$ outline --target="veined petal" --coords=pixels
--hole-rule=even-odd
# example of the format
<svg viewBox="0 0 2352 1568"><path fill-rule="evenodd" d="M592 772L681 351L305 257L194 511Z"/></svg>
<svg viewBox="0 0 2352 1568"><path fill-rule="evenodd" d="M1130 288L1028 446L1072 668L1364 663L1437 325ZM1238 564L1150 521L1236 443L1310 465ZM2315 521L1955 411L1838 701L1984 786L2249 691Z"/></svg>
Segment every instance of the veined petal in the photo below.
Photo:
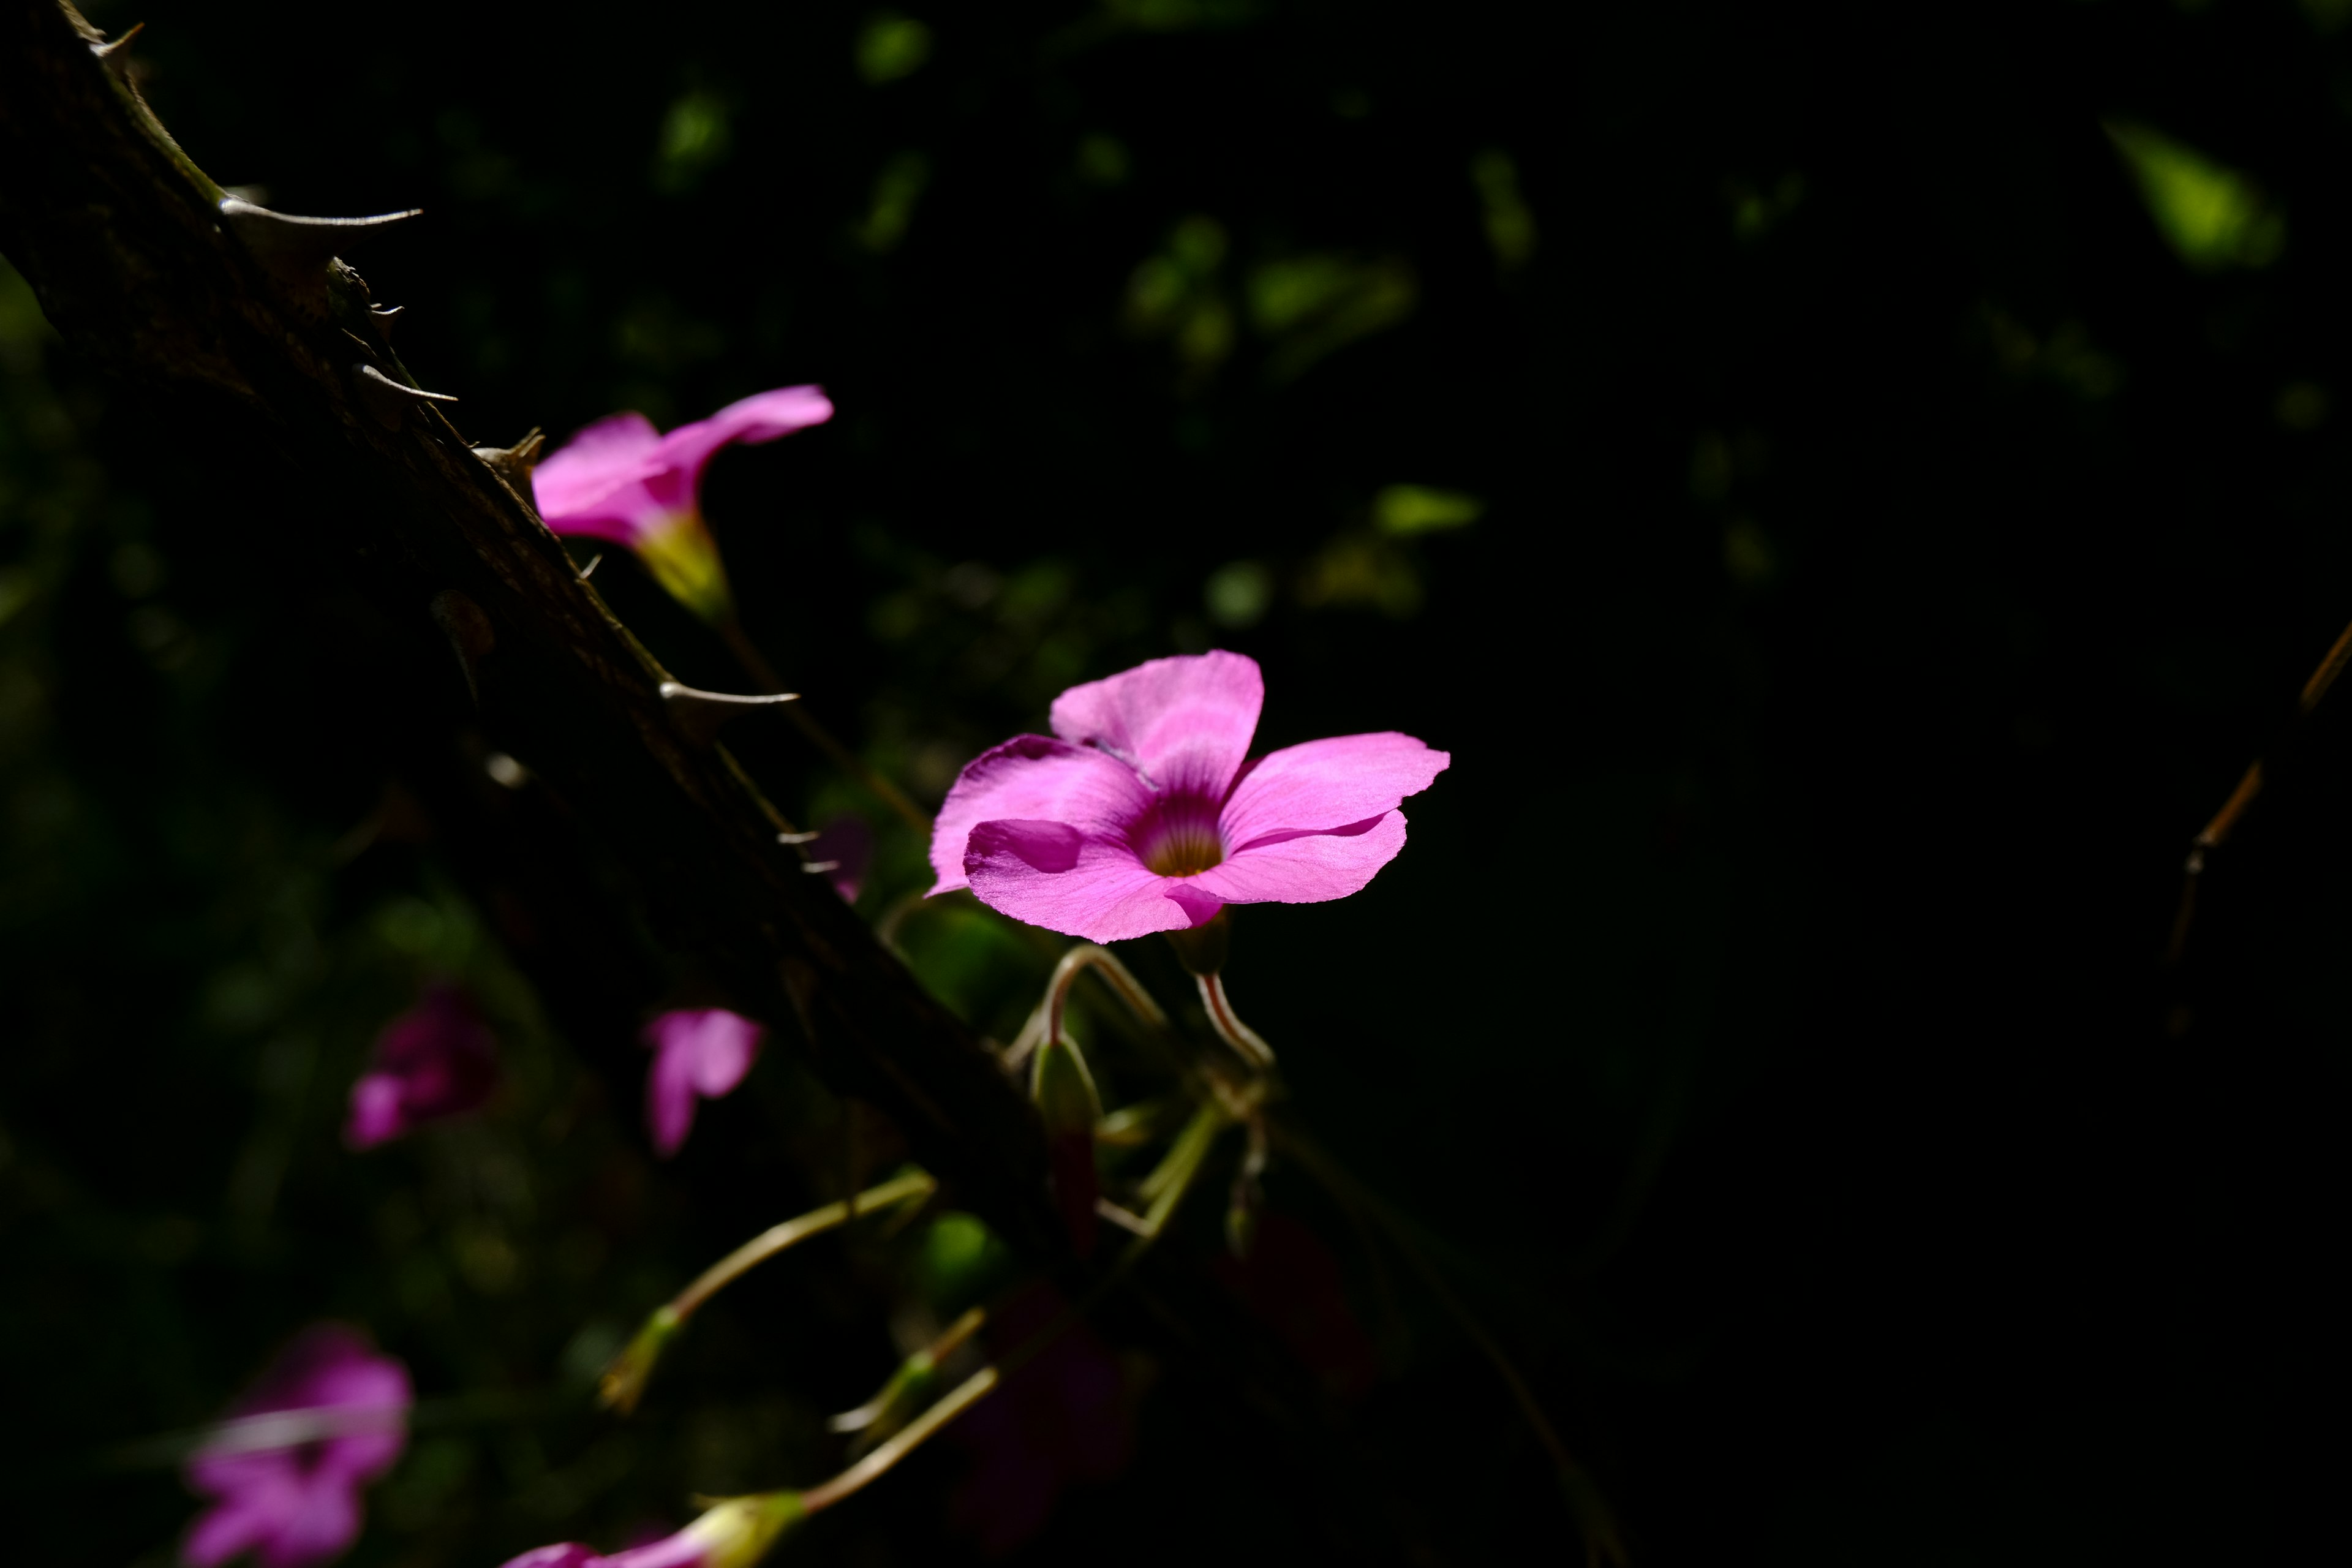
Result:
<svg viewBox="0 0 2352 1568"><path fill-rule="evenodd" d="M938 879L931 895L966 887L967 837L979 823L993 820L1039 820L1065 823L1085 834L1117 837L1151 805L1153 798L1129 766L1104 753L1055 739L1028 734L1003 743L968 763L950 790L936 821L929 856Z"/></svg>
<svg viewBox="0 0 2352 1568"><path fill-rule="evenodd" d="M1061 821L991 820L972 826L964 865L970 887L982 901L1017 921L1103 943L1192 926L1216 912L1213 907L1204 914L1169 895L1184 880L1160 876L1142 865L1124 839L1088 835Z"/></svg>
<svg viewBox="0 0 2352 1568"><path fill-rule="evenodd" d="M1263 707L1263 678L1258 665L1247 657L1223 651L1153 660L1120 674L1065 691L1054 703L1050 721L1056 735L1068 742L1097 748L1131 763L1158 792L1222 799L1246 756Z"/></svg>
<svg viewBox="0 0 2352 1568"><path fill-rule="evenodd" d="M708 418L679 426L662 438L644 470L654 495L676 506L693 505L702 471L715 452L728 444L761 444L830 419L835 408L818 386L800 385L761 393L731 404Z"/></svg>
<svg viewBox="0 0 2352 1568"><path fill-rule="evenodd" d="M1331 900L1360 891L1404 846L1407 826L1401 812L1391 810L1368 820L1331 829L1263 837L1236 850L1219 865L1185 880L1195 889L1231 903L1275 902L1299 903Z"/></svg>
<svg viewBox="0 0 2352 1568"><path fill-rule="evenodd" d="M647 460L661 444L662 437L642 413L627 412L610 416L582 429L564 446L538 463L531 476L535 499L541 515L557 532L581 531L564 526L568 521L610 516L612 494L642 479Z"/></svg>
<svg viewBox="0 0 2352 1568"><path fill-rule="evenodd" d="M1375 732L1314 741L1276 751L1255 762L1234 784L1219 818L1230 853L1239 853L1255 840L1276 833L1327 830L1367 820L1395 809L1403 798L1425 790L1450 763L1450 754L1431 749L1416 738L1395 732Z"/></svg>

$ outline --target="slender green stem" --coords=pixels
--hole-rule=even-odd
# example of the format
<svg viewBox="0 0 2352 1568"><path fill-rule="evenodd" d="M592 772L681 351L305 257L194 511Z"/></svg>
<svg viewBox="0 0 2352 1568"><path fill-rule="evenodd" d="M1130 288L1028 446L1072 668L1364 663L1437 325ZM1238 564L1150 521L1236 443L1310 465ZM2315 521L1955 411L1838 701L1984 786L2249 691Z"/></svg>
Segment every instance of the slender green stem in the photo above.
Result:
<svg viewBox="0 0 2352 1568"><path fill-rule="evenodd" d="M857 1194L853 1201L836 1202L772 1227L741 1246L709 1268L670 1302L668 1309L682 1321L713 1294L756 1266L811 1237L845 1225L855 1212L869 1213L911 1198L928 1196L936 1190L936 1182L927 1172L913 1171Z"/></svg>
<svg viewBox="0 0 2352 1568"><path fill-rule="evenodd" d="M1194 976L1213 1029L1226 1044L1261 1072L1273 1069L1276 1056L1265 1041L1239 1019L1226 995L1220 973L1207 973Z"/></svg>
<svg viewBox="0 0 2352 1568"><path fill-rule="evenodd" d="M1054 1321L996 1363L974 1373L894 1436L830 1479L800 1494L804 1511L814 1512L837 1503L874 1481L1041 1352L1118 1285L1153 1242L1193 1181L1218 1130L1227 1119L1214 1106L1203 1106L1153 1177L1166 1180L1146 1222L1149 1233L1136 1236L1113 1266L1081 1300L1065 1310ZM1206 1123L1205 1136L1195 1132Z"/></svg>
<svg viewBox="0 0 2352 1568"><path fill-rule="evenodd" d="M932 831L932 819L890 780L873 770L822 725L804 700L783 705L787 717L819 751L927 840ZM731 617L719 624L719 634L752 681L771 692L787 689L775 670L740 628L740 624Z"/></svg>

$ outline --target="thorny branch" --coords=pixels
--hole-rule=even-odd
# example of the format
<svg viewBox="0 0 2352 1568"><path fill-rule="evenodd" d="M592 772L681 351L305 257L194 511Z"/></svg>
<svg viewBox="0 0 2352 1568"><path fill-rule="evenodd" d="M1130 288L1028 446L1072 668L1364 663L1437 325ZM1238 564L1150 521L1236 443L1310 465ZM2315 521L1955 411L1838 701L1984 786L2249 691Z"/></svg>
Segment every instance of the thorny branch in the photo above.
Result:
<svg viewBox="0 0 2352 1568"><path fill-rule="evenodd" d="M550 785L626 866L671 940L708 959L745 1012L797 1025L813 1066L833 1085L890 1110L919 1158L1015 1245L1034 1255L1058 1251L1035 1115L971 1033L929 997L777 834L788 825L693 715L664 699L665 670L610 613L531 509L525 468L472 447L391 352L387 322L358 274L333 255L374 225L285 218L228 196L179 148L139 98L122 58L66 0L0 0L0 247L29 280L49 319L74 351L118 375L234 405L257 452L289 459L312 489L316 524L349 547L359 584L394 614L436 621L463 662L487 730Z"/></svg>

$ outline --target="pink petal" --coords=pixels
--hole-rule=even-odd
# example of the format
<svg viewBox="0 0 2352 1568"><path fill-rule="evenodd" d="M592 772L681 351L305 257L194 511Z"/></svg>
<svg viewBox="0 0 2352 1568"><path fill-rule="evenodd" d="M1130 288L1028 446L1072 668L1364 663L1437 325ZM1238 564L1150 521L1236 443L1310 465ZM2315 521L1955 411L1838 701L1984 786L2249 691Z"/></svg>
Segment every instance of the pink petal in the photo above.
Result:
<svg viewBox="0 0 2352 1568"><path fill-rule="evenodd" d="M690 1058L685 1053L665 1049L655 1056L649 1073L647 1089L648 1127L656 1150L664 1158L676 1155L690 1131L698 1099L693 1087Z"/></svg>
<svg viewBox="0 0 2352 1568"><path fill-rule="evenodd" d="M534 497L543 520L557 532L593 532L597 525L613 526L630 515L632 502L620 492L637 488L663 437L643 414L628 412L612 415L582 429L565 445L536 465L532 477Z"/></svg>
<svg viewBox="0 0 2352 1568"><path fill-rule="evenodd" d="M1156 874L1142 865L1123 839L1089 836L1065 823L1030 820L982 822L971 831L965 868L971 890L982 901L1013 919L1103 943L1193 926L1208 917L1171 894L1182 881Z"/></svg>
<svg viewBox="0 0 2352 1568"><path fill-rule="evenodd" d="M356 1151L364 1151L394 1139L407 1130L402 1111L402 1089L399 1079L379 1071L363 1076L352 1086L349 1115L344 1133L347 1145Z"/></svg>
<svg viewBox="0 0 2352 1568"><path fill-rule="evenodd" d="M1370 820L1330 830L1263 838L1234 853L1223 863L1187 879L1198 890L1232 903L1274 902L1298 903L1323 901L1357 893L1403 847L1406 822L1400 812L1391 811Z"/></svg>
<svg viewBox="0 0 2352 1568"><path fill-rule="evenodd" d="M212 1568L252 1549L268 1534L275 1513L270 1505L273 1500L252 1491L228 1498L198 1517L182 1547L181 1561L191 1568Z"/></svg>
<svg viewBox="0 0 2352 1568"><path fill-rule="evenodd" d="M1431 749L1415 738L1394 732L1379 732L1318 740L1276 751L1257 761L1234 784L1219 818L1231 854L1272 833L1328 829L1364 821L1395 809L1402 799L1426 789L1450 763L1450 754Z"/></svg>
<svg viewBox="0 0 2352 1568"><path fill-rule="evenodd" d="M573 1542L535 1548L510 1560L501 1568L597 1568L608 1561L583 1544Z"/></svg>
<svg viewBox="0 0 2352 1568"><path fill-rule="evenodd" d="M800 385L761 393L730 405L706 419L679 426L663 437L645 473L653 496L684 510L695 507L701 473L714 453L730 443L761 444L830 419L835 407L816 385Z"/></svg>
<svg viewBox="0 0 2352 1568"><path fill-rule="evenodd" d="M1111 678L1066 690L1055 702L1050 719L1055 734L1070 743L1097 747L1131 763L1155 791L1222 799L1246 755L1263 704L1263 677L1255 660L1227 651L1156 659Z"/></svg>
<svg viewBox="0 0 2352 1568"><path fill-rule="evenodd" d="M963 769L940 809L934 829L929 858L938 879L932 895L967 886L967 838L979 823L994 820L1049 821L1067 824L1086 834L1116 838L1151 805L1152 797L1130 767L1103 753L1044 736L1019 736L981 755Z"/></svg>

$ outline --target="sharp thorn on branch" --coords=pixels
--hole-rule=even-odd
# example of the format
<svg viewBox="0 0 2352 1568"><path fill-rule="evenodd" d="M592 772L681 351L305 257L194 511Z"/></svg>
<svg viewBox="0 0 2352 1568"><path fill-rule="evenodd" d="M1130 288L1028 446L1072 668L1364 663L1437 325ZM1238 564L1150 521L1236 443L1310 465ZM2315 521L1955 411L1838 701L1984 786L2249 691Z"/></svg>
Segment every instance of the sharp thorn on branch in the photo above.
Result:
<svg viewBox="0 0 2352 1568"><path fill-rule="evenodd" d="M806 873L813 874L827 874L840 869L841 862L837 859L817 861L804 861L801 868Z"/></svg>
<svg viewBox="0 0 2352 1568"><path fill-rule="evenodd" d="M579 578L583 583L589 580L604 557L603 552L599 552L589 560L579 571Z"/></svg>
<svg viewBox="0 0 2352 1568"><path fill-rule="evenodd" d="M395 306L387 308L371 306L368 313L375 322L379 330L388 341L393 326L404 311L404 307Z"/></svg>
<svg viewBox="0 0 2352 1568"><path fill-rule="evenodd" d="M314 307L322 305L326 283L323 272L347 237L390 226L421 215L422 208L354 218L315 218L280 214L235 196L221 199L217 209L226 226L263 267Z"/></svg>
<svg viewBox="0 0 2352 1568"><path fill-rule="evenodd" d="M715 740L718 730L732 719L759 709L798 700L798 693L744 695L710 692L689 688L674 681L664 681L658 691L680 732L698 744L709 744Z"/></svg>
<svg viewBox="0 0 2352 1568"><path fill-rule="evenodd" d="M363 400L381 424L391 429L398 429L410 407L418 403L453 404L458 401L454 395L434 393L392 379L372 365L362 363L353 366L355 384Z"/></svg>
<svg viewBox="0 0 2352 1568"><path fill-rule="evenodd" d="M813 841L820 837L819 833L813 831L802 832L780 832L777 836L778 844L785 846L800 846Z"/></svg>
<svg viewBox="0 0 2352 1568"><path fill-rule="evenodd" d="M120 37L110 42L91 45L91 53L113 68L120 69L128 62L129 47L143 30L145 23L134 23Z"/></svg>
<svg viewBox="0 0 2352 1568"><path fill-rule="evenodd" d="M538 458L544 446L544 437L536 426L509 447L476 447L473 454L492 468L526 502L533 499L532 476ZM593 563L580 574L583 580L593 568Z"/></svg>

